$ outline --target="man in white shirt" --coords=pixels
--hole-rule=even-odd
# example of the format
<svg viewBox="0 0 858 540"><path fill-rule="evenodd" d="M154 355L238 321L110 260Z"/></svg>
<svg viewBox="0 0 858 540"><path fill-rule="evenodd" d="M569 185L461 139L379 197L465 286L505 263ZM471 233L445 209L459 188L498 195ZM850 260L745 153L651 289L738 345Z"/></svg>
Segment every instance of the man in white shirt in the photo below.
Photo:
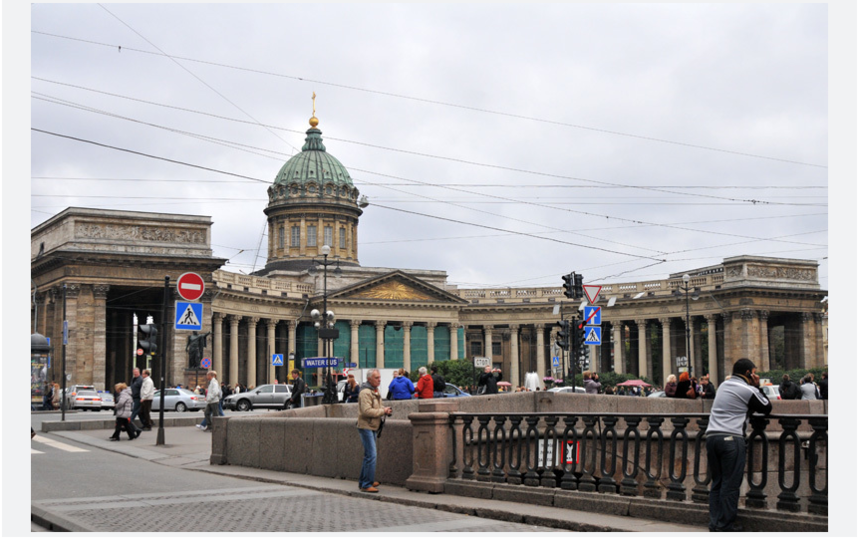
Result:
<svg viewBox="0 0 858 540"><path fill-rule="evenodd" d="M212 416L219 416L218 406L222 391L220 385L220 384L216 378L217 375L215 371L209 370L206 375L208 381L208 389L206 395L205 419L206 427L203 431L212 432Z"/></svg>
<svg viewBox="0 0 858 540"><path fill-rule="evenodd" d="M151 418L151 412L155 391L155 386L148 369L144 369L142 372L143 379L140 394L141 405L140 416L143 431L150 431L153 426Z"/></svg>

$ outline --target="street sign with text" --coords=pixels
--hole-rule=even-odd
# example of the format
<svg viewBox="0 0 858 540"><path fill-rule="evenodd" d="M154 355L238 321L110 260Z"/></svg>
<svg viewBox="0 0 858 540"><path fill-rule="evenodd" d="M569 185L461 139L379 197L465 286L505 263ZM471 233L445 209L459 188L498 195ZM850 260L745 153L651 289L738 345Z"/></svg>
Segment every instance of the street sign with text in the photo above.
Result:
<svg viewBox="0 0 858 540"><path fill-rule="evenodd" d="M302 368L313 368L338 367L343 360L342 358L333 357L329 358L321 357L314 357L310 358L306 358L302 359Z"/></svg>

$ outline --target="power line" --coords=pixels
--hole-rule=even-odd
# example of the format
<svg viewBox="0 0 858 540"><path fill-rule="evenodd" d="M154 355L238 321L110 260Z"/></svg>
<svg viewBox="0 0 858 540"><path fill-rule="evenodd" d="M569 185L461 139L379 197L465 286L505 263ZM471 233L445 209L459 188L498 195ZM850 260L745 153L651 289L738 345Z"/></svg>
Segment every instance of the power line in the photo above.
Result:
<svg viewBox="0 0 858 540"><path fill-rule="evenodd" d="M753 199L747 199L692 193L679 192L667 189L602 181L585 178L554 174L480 162L401 149L327 136L326 139L388 151L487 168L525 174L585 182L607 187L634 189L638 189L692 197L707 198L752 204L781 205L789 204ZM185 134L189 136L235 147L252 148L270 153L287 155L279 152L246 145L180 130L125 117L99 109L92 108L50 96L55 104L78 108L170 131ZM248 124L249 122L227 117L215 116L222 119ZM266 126L276 129L293 132L297 130L275 126ZM146 103L171 108L175 107L147 101ZM213 116L203 112L180 108L186 111ZM109 95L135 100L135 98L113 94ZM92 91L101 92L82 87L76 87ZM55 81L33 78L54 83ZM36 98L49 101L43 98Z"/></svg>
<svg viewBox="0 0 858 540"><path fill-rule="evenodd" d="M128 51L159 56L164 56L174 61L178 59L226 68L300 81L378 95L477 112L499 116L525 120L564 127L584 130L642 140L735 155L827 169L826 165L817 164L719 148L611 130L558 121L453 103L364 88L354 86L254 69L185 57L168 55L161 50L161 54L134 48L127 48ZM92 44L111 48L115 48L121 45L103 43L44 32L31 31L36 34Z"/></svg>

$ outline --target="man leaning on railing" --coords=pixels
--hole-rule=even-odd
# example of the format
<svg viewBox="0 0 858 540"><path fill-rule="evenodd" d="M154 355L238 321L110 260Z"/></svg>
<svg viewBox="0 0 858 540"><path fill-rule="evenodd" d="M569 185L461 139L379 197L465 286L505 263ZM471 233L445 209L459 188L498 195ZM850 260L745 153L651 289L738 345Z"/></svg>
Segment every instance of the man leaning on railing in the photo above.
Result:
<svg viewBox="0 0 858 540"><path fill-rule="evenodd" d="M708 467L712 477L712 483L709 494L709 531L730 532L740 532L743 528L734 524L737 514L739 492L742 482L745 465L746 447L744 435L748 419L753 412L767 415L771 412L772 406L759 386L759 378L756 374L756 367L749 359L741 358L734 363L732 376L719 387L713 403L706 432Z"/></svg>

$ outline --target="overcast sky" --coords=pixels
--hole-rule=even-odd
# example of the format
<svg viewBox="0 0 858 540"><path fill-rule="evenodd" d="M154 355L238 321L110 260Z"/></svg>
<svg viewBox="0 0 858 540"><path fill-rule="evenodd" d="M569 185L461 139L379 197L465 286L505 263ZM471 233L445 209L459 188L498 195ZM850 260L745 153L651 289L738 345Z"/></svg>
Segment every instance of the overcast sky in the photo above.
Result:
<svg viewBox="0 0 858 540"><path fill-rule="evenodd" d="M250 272L265 266L267 188L284 162L302 146L316 92L316 112L327 150L348 168L356 186L370 201L360 221L359 260L364 267L446 270L450 282L465 287L560 286L560 275L576 270L591 284L657 279L743 254L818 260L822 288L828 287L828 7L824 4L732 5L556 5L495 7L451 5L215 5L34 4L31 8L32 128L260 180L254 181L32 131L31 227L69 206L135 210L212 216L214 254L229 259L226 270Z"/></svg>

